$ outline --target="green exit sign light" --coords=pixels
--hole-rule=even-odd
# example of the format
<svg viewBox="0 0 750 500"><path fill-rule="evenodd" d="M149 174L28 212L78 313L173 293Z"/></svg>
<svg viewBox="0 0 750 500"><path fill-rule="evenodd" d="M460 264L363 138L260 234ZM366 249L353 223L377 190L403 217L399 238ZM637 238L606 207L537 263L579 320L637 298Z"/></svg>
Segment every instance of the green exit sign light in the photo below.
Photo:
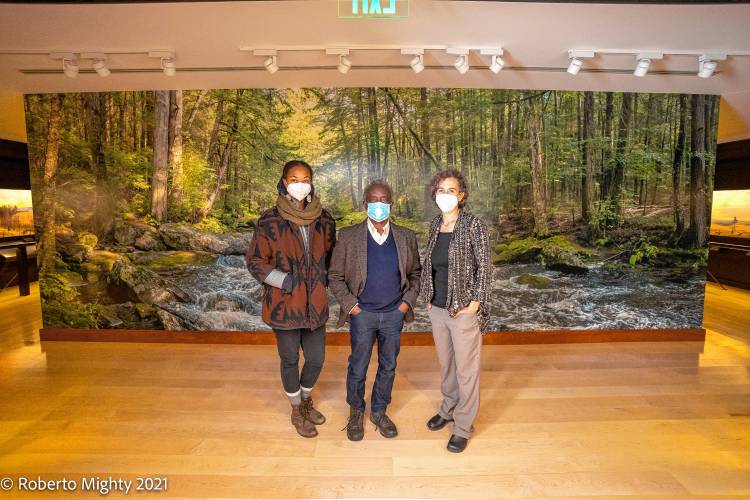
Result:
<svg viewBox="0 0 750 500"><path fill-rule="evenodd" d="M338 0L338 17L344 19L395 19L408 17L409 13L409 4L408 0Z"/></svg>

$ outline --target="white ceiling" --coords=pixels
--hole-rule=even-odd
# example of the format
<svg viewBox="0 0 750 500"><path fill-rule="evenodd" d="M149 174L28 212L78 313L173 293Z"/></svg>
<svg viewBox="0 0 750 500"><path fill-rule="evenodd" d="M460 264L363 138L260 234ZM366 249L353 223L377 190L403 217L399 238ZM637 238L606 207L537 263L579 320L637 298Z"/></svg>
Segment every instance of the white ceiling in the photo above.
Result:
<svg viewBox="0 0 750 500"><path fill-rule="evenodd" d="M21 50L40 51L41 55L0 55L0 89L22 93L183 88L290 87L331 86L490 87L501 88L593 90L730 94L750 90L750 57L728 57L710 80L696 77L697 56L668 56L652 64L652 70L685 71L690 74L650 74L641 79L632 75L635 59L630 55L603 55L585 63L588 68L621 68L625 74L595 73L566 74L568 48L687 50L715 52L750 51L750 4L704 5L627 5L478 2L411 0L409 19L377 20L338 20L336 0L312 0L308 1L179 3L112 5L34 5L0 4L0 52ZM322 53L281 53L278 61L283 70L272 75L263 70L262 58L240 51L240 47L270 47L298 45L345 46L373 44L395 46L449 45L462 46L503 46L507 66L498 76L483 68L474 68L462 76L452 67L453 57L436 50L425 55L426 70L416 75L408 66L409 57L394 51L352 51L353 68L346 76L335 71L336 58ZM137 54L108 56L113 74L106 78L83 73L90 65L81 62L82 73L75 79L63 77L60 63L44 54L54 50L90 51L144 51L167 48L176 52L177 75L169 78L158 71L159 61ZM285 69L285 67L326 64L330 69ZM472 65L487 64L488 58L472 54ZM155 69L151 72L116 73L117 69ZM55 70L50 74L24 74L20 70ZM360 65L403 66L398 68L364 68ZM508 67L549 68L540 70L514 70ZM220 71L224 68L256 68Z"/></svg>

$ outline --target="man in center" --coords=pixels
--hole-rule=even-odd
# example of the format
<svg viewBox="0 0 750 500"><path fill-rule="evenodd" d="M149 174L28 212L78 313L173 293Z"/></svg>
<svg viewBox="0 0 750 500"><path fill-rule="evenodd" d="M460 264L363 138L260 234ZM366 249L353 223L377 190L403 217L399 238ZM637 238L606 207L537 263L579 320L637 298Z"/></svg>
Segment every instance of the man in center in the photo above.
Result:
<svg viewBox="0 0 750 500"><path fill-rule="evenodd" d="M367 219L361 223L342 229L332 255L329 271L329 287L340 306L338 328L349 321L351 352L349 358L347 376L347 402L350 407L350 414L346 428L348 438L353 441L361 440L364 434L365 382L374 343L378 342L378 368L371 394L370 419L384 437L391 438L397 435L397 428L385 412L391 401L397 358L400 348L400 337L404 322L413 321L415 304L418 297L421 267L415 232L390 221L390 211L393 201L392 187L382 181L373 181L364 189L363 204L367 210Z"/></svg>

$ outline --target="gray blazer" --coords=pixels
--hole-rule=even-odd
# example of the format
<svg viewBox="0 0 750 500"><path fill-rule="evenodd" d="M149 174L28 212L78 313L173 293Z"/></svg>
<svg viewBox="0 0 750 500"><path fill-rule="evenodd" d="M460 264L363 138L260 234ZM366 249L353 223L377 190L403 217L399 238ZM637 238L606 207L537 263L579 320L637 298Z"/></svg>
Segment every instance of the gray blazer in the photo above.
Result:
<svg viewBox="0 0 750 500"><path fill-rule="evenodd" d="M328 272L329 288L341 307L337 327L342 327L349 318L349 312L358 301L358 297L364 289L367 276L367 240L369 232L366 221L340 230L333 252ZM398 254L398 262L401 279L402 300L410 306L403 321L410 322L414 319L413 311L417 299L422 268L417 243L416 234L410 229L397 225L390 221L390 230L394 238Z"/></svg>

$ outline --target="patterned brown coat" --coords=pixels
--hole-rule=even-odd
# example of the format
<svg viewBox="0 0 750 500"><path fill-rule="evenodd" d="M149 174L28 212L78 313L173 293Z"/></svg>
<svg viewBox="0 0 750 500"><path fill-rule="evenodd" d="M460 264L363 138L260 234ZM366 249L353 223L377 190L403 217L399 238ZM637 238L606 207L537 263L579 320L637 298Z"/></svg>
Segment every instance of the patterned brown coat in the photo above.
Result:
<svg viewBox="0 0 750 500"><path fill-rule="evenodd" d="M248 269L255 279L263 283L262 320L271 327L278 329L316 328L325 324L328 319L329 313L327 289L330 260L336 239L335 221L326 209L309 227L310 266L308 266L303 244L298 226L283 218L275 206L262 214L258 221L245 258ZM286 293L279 288L268 285L264 281L273 269L292 274L293 286L291 293Z"/></svg>

